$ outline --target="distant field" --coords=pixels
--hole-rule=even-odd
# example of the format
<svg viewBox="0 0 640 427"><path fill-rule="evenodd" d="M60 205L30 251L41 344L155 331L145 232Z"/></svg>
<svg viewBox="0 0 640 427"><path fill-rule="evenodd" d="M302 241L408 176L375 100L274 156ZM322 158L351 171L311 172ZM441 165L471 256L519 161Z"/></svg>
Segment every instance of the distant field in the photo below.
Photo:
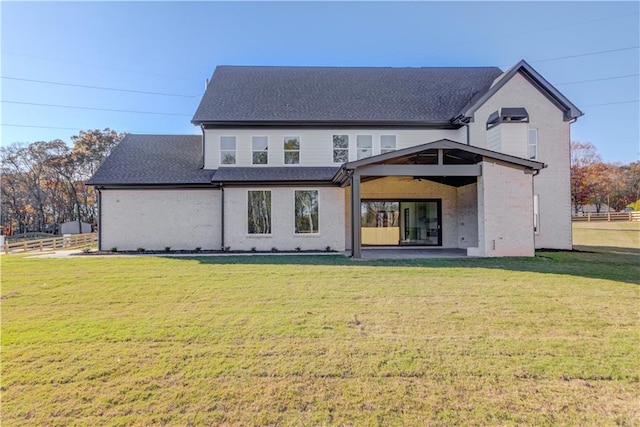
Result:
<svg viewBox="0 0 640 427"><path fill-rule="evenodd" d="M616 248L630 248L640 250L640 222L606 222L573 222L573 244L579 246L592 246Z"/></svg>
<svg viewBox="0 0 640 427"><path fill-rule="evenodd" d="M638 317L640 268L636 256L623 254L543 252L533 259L487 259L353 262L340 256L308 257L195 258L183 259L154 257L35 259L14 255L2 256L2 426L143 425L581 425L639 425Z"/></svg>

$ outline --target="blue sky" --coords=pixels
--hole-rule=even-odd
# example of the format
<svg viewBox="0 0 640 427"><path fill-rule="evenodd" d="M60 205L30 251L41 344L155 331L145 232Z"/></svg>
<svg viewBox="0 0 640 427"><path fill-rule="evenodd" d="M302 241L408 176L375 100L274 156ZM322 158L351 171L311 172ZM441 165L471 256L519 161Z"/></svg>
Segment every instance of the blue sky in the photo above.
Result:
<svg viewBox="0 0 640 427"><path fill-rule="evenodd" d="M438 66L498 66L505 70L523 58L586 113L572 127L572 139L595 144L605 161L628 163L639 159L640 37L640 2L477 2L20 2L1 2L1 144L59 139L67 140L79 130L109 127L121 132L171 134L200 132L190 122L204 88L204 82L218 65L386 66L401 67Z"/></svg>

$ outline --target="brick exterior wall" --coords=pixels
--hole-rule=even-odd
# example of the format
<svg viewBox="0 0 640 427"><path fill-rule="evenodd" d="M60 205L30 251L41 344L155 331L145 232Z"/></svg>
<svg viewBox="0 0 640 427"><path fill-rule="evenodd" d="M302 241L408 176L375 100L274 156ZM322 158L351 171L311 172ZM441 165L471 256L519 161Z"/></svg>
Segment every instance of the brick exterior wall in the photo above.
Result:
<svg viewBox="0 0 640 427"><path fill-rule="evenodd" d="M120 250L135 250L140 247L149 250L164 250L167 246L174 250L192 250L199 246L203 249L220 249L220 191L212 189L139 190L102 190L101 221L101 250L110 250L113 246Z"/></svg>

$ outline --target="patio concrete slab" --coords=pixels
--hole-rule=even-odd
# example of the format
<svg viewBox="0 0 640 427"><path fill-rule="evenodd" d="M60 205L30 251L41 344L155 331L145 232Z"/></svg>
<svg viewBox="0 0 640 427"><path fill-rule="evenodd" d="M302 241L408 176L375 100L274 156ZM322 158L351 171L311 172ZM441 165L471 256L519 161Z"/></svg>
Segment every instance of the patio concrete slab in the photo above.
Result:
<svg viewBox="0 0 640 427"><path fill-rule="evenodd" d="M372 260L383 259L414 259L437 258L467 258L467 253L466 249L448 248L362 248L362 259Z"/></svg>

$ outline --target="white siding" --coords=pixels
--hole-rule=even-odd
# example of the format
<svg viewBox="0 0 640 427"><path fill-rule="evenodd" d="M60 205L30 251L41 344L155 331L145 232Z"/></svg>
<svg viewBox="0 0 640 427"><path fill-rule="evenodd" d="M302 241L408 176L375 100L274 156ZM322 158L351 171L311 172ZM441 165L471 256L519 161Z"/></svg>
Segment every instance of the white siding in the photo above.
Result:
<svg viewBox="0 0 640 427"><path fill-rule="evenodd" d="M501 134L501 151L504 153L523 158L528 158L528 123L503 123L497 126Z"/></svg>
<svg viewBox="0 0 640 427"><path fill-rule="evenodd" d="M164 250L166 246L176 250L192 250L198 247L205 249L220 249L220 191L211 189L141 190L102 190L101 201L101 250L109 250L115 246L118 250L135 250L140 247L149 250Z"/></svg>
<svg viewBox="0 0 640 427"><path fill-rule="evenodd" d="M299 247L303 250L323 250L327 247L340 251L344 251L344 204L343 189L338 187L303 187L297 186L287 187L278 186L274 187L247 187L243 188L231 187L225 188L225 240L224 245L233 250L242 250L249 251L253 248L260 251L266 251L276 248L280 251L292 251ZM295 234L294 190L318 190L318 206L319 210L318 223L319 234ZM248 198L247 192L251 190L271 190L271 227L272 233L268 235L248 234Z"/></svg>
<svg viewBox="0 0 640 427"><path fill-rule="evenodd" d="M500 126L495 126L487 131L487 144L486 148L493 151L502 152L502 138Z"/></svg>
<svg viewBox="0 0 640 427"><path fill-rule="evenodd" d="M543 94L533 86L521 74L517 74L492 97L475 112L474 121L470 126L471 144L482 147L487 147L488 141L486 122L490 114L503 107L525 107L528 113L530 122L527 127L538 129L538 160L548 165L534 179L535 193L539 194L540 206L540 234L535 236L536 248L570 249L572 245L571 227L570 160L570 123L563 120L563 113ZM524 135L524 147L528 138ZM527 157L525 150L522 157Z"/></svg>
<svg viewBox="0 0 640 427"><path fill-rule="evenodd" d="M373 135L373 155L380 154L380 135L396 135L396 148L400 149L446 138L457 142L466 143L466 131L464 127L456 130L392 129L300 129L296 128L224 129L205 129L205 169L216 169L220 166L220 136L236 136L236 165L222 165L222 167L243 166L261 167L266 166L296 166L284 164L284 136L300 136L300 166L337 166L333 161L333 135L349 135L349 161L357 160L356 135ZM252 136L267 136L269 140L268 165L252 165L252 151L251 140Z"/></svg>

